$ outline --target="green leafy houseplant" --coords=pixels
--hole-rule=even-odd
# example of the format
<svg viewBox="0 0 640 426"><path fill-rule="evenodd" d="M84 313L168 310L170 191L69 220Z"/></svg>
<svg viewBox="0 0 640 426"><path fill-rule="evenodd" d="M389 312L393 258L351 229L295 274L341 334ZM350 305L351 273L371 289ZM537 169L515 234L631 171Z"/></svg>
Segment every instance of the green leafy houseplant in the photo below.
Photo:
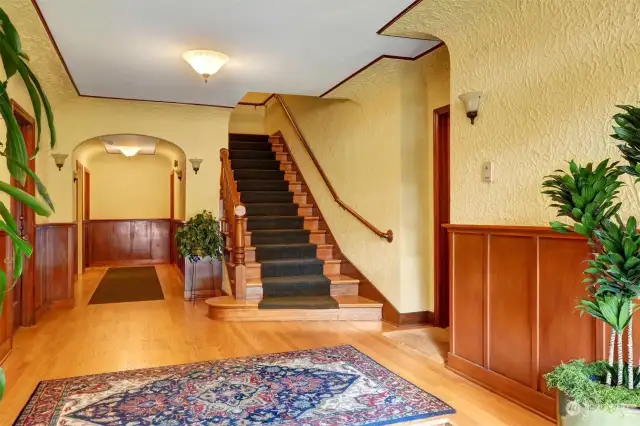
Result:
<svg viewBox="0 0 640 426"><path fill-rule="evenodd" d="M5 80L0 82L0 113L6 128L6 142L0 144L0 153L5 159L10 175L23 187L28 177L33 180L38 192L47 205L21 189L0 180L0 191L19 201L42 216L49 216L53 210L53 205L45 187L35 173L29 169L27 147L18 123L14 115L11 100L7 91L8 81L17 74L23 82L29 94L37 127L37 143L34 156L39 152L42 129L42 117L43 109L48 124L51 149L55 146L56 136L53 119L53 114L48 100L40 84L28 65L28 56L22 49L19 34L4 10L0 8L0 55L6 76ZM22 274L24 258L32 255L33 247L21 237L16 223L6 205L0 201L0 229L11 239L14 253L13 277L14 281ZM7 284L8 279L4 271L0 270L0 315L1 315L5 297L10 289ZM0 399L2 399L6 384L4 372L0 367Z"/></svg>
<svg viewBox="0 0 640 426"><path fill-rule="evenodd" d="M224 240L220 230L219 222L215 218L212 213L205 210L201 213L195 215L181 228L176 232L176 239L179 251L182 257L194 263L203 258L208 257L218 260L222 260L224 244Z"/></svg>
<svg viewBox="0 0 640 426"><path fill-rule="evenodd" d="M640 407L640 367L634 365L633 350L633 317L640 307L635 303L640 295L640 237L637 220L632 215L624 222L619 214L621 203L617 200L622 183L620 177L625 174L634 177L636 184L640 179L640 109L630 106L618 106L625 111L614 116L615 124L613 138L619 141L618 147L626 164L610 163L607 159L594 168L591 163L583 167L571 160L568 173L559 170L544 179L542 192L550 197L559 217L565 217L572 221L571 225L559 222L551 222L552 228L559 232L574 232L586 237L592 250L592 255L585 270L587 294L578 304L577 309L583 314L588 314L611 327L608 360L589 364L579 360L558 366L545 376L549 388L557 388L581 406L589 410L602 410L609 411L626 407ZM627 361L625 362L623 352L623 334L627 334Z"/></svg>

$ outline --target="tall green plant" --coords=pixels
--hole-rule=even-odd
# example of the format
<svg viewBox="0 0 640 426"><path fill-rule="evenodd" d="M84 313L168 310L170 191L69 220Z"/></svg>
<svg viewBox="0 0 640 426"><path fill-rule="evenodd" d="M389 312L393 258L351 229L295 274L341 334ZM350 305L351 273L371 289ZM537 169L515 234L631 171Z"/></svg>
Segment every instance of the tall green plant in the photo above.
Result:
<svg viewBox="0 0 640 426"><path fill-rule="evenodd" d="M29 58L23 50L18 32L5 12L0 7L0 55L6 76L5 80L0 80L0 114L6 127L6 141L0 144L0 153L5 159L10 174L21 186L25 185L27 177L33 180L38 192L47 205L21 189L0 180L0 191L21 202L41 216L49 216L54 209L53 205L45 187L35 173L29 169L27 148L19 125L14 115L11 100L7 89L9 80L17 74L26 87L33 108L37 131L37 142L34 157L39 150L42 132L42 115L44 110L49 131L51 149L55 146L56 136L51 106L38 80L28 65ZM14 254L13 279L17 280L22 273L24 258L32 255L33 249L29 242L21 237L16 223L5 203L0 202L0 230L4 231L12 241ZM4 271L0 270L0 316L6 294L10 289L7 284L8 279ZM0 367L0 400L4 393L6 382L4 372Z"/></svg>
<svg viewBox="0 0 640 426"><path fill-rule="evenodd" d="M543 184L543 193L550 197L559 217L566 217L573 221L572 226L559 222L551 222L552 228L559 232L574 232L587 237L593 251L588 267L585 271L588 297L580 301L577 309L608 324L611 328L608 368L606 384L612 385L612 370L617 374L617 386L627 385L630 389L634 389L636 369L633 362L633 316L640 309L634 302L640 295L640 235L637 230L637 220L630 216L625 224L618 215L621 205L617 199L621 185L620 177L625 173L636 178L635 182L640 181L640 109L630 106L620 106L625 112L613 116L615 122L613 138L621 142L618 147L627 164L620 165L604 160L594 170L591 162L584 168L573 161L569 162L569 173L559 170L553 175L547 176ZM627 329L628 361L626 367L628 378L624 378L623 335ZM618 367L613 369L615 342L617 341Z"/></svg>

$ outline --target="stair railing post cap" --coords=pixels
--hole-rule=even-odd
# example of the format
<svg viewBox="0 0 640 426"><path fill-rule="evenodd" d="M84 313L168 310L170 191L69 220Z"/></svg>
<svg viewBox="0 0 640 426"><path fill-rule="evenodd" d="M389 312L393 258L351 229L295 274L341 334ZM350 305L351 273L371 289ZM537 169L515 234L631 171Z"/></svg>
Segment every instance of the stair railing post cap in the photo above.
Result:
<svg viewBox="0 0 640 426"><path fill-rule="evenodd" d="M246 214L246 207L243 205L237 205L239 206L235 206L234 211L235 215L240 217L244 217Z"/></svg>

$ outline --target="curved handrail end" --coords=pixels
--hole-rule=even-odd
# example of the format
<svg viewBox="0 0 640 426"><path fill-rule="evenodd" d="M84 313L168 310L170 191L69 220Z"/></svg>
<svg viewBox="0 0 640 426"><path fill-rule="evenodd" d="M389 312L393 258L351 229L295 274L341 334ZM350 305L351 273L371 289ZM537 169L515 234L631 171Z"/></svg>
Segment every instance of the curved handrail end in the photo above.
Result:
<svg viewBox="0 0 640 426"><path fill-rule="evenodd" d="M390 243L392 242L394 238L394 234L393 234L392 230L389 230L384 234L383 238L384 238Z"/></svg>

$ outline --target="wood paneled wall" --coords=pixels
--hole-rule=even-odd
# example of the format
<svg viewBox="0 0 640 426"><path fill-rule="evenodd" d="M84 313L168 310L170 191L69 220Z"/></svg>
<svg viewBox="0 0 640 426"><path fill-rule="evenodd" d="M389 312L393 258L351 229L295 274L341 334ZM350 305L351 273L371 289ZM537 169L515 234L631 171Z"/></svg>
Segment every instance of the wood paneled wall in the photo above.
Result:
<svg viewBox="0 0 640 426"><path fill-rule="evenodd" d="M582 358L588 361L606 358L605 328L589 316L581 316L575 309L578 299L585 297L585 286L582 282L589 252L585 239L571 234L558 234L547 228L494 226L448 225L451 251L450 263L451 317L451 346L447 364L449 368L514 401L549 418L555 418L555 395L546 388L543 376L559 363ZM636 351L640 352L640 331L635 327Z"/></svg>
<svg viewBox="0 0 640 426"><path fill-rule="evenodd" d="M77 231L75 223L51 223L37 225L36 229L35 292L36 321L38 321L42 314L51 307L74 307L74 284L77 277L77 263L78 259L77 250Z"/></svg>
<svg viewBox="0 0 640 426"><path fill-rule="evenodd" d="M125 264L143 264L170 263L171 225L171 219L125 219L123 220L91 220L88 224L88 246L89 265L94 266L99 266Z"/></svg>
<svg viewBox="0 0 640 426"><path fill-rule="evenodd" d="M77 270L77 232L75 223L51 223L36 225L36 231L34 257L35 261L34 282L34 292L23 294L23 309L32 309L27 314L34 317L37 324L43 314L53 307L72 307L74 303L74 286ZM14 292L10 291L6 298L0 320L0 362L10 353L14 327L13 320L13 302ZM0 233L0 265L10 278L12 274L12 264L3 260L13 258L13 248L10 240L4 233Z"/></svg>

